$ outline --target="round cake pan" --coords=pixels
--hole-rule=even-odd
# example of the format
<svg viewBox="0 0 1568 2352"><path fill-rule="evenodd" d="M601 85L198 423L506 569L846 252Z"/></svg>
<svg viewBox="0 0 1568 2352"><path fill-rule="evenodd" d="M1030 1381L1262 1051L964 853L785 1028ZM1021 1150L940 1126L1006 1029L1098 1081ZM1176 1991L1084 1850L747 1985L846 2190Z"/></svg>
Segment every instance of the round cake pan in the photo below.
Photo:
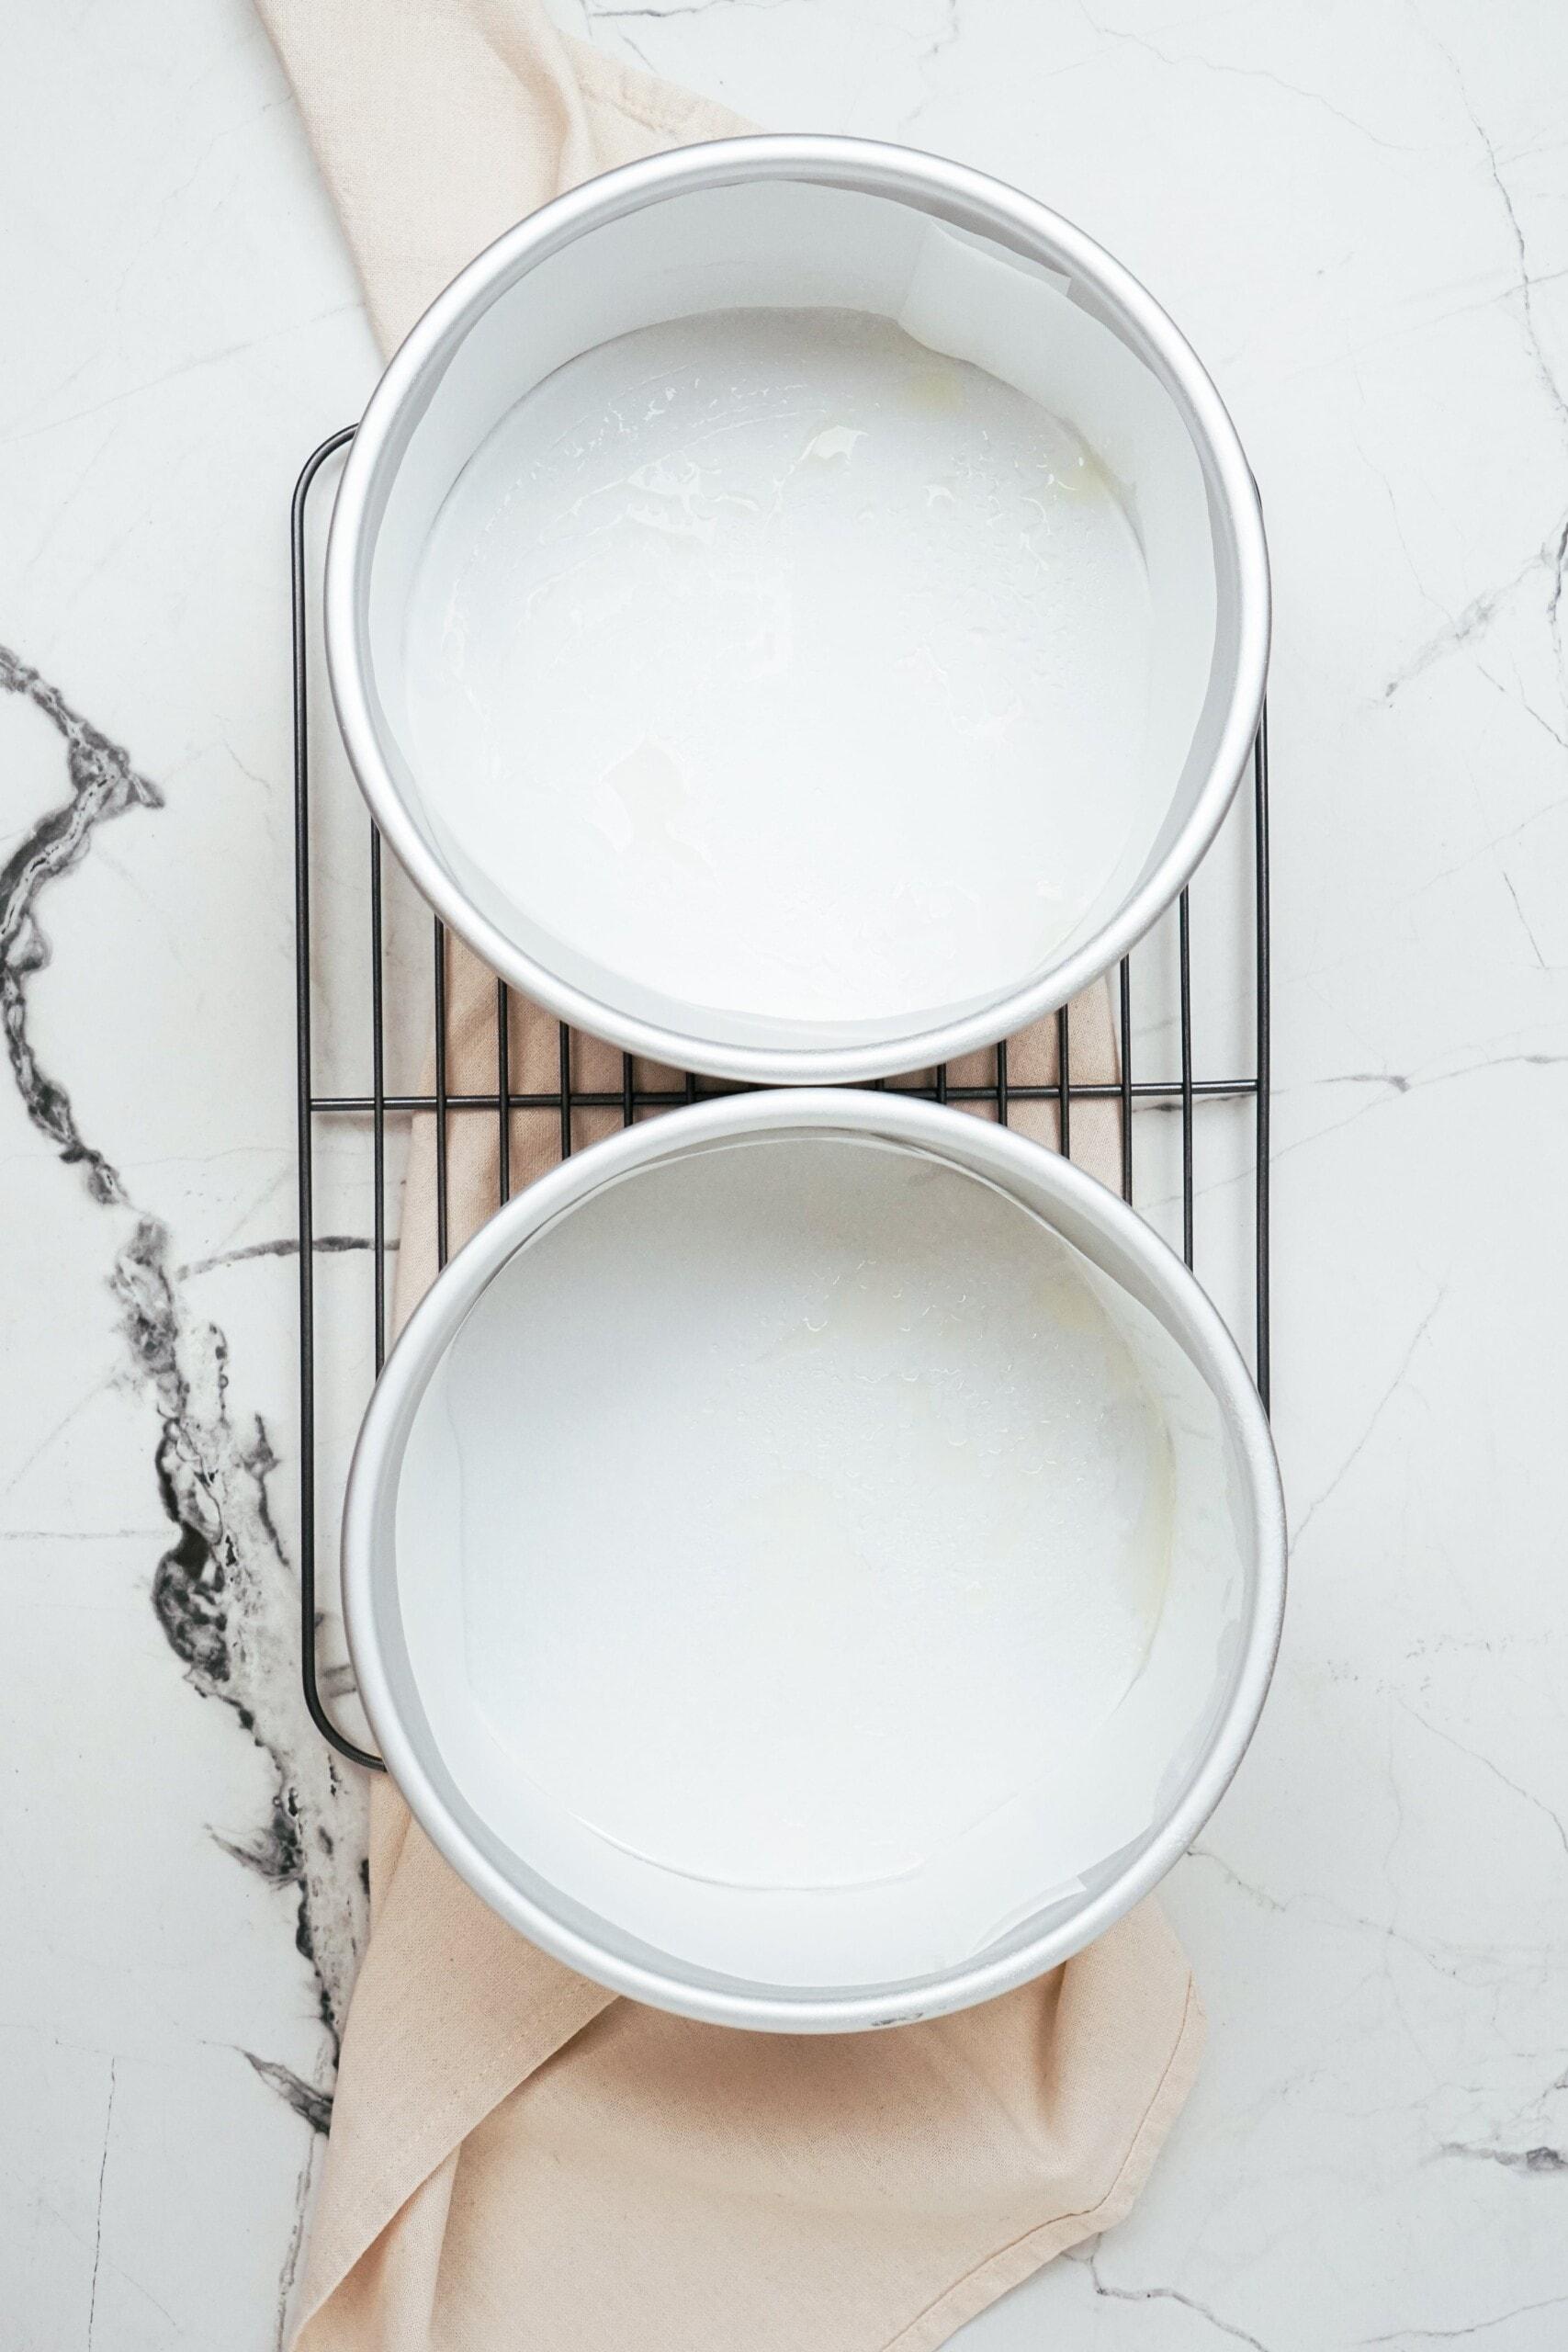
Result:
<svg viewBox="0 0 1568 2352"><path fill-rule="evenodd" d="M693 2017L751 2029L818 2033L908 2022L988 1998L1044 1972L1092 1940L1155 1884L1200 1829L1239 1762L1261 1709L1280 1627L1286 1557L1281 1498L1267 1420L1237 1350L1192 1275L1128 1207L1079 1170L991 1123L905 1096L807 1090L743 1094L680 1109L579 1153L513 1200L447 1266L409 1321L374 1391L350 1475L344 1533L344 1606L359 1692L389 1770L438 1850L504 1920L565 1962L625 1995Z"/></svg>
<svg viewBox="0 0 1568 2352"><path fill-rule="evenodd" d="M1216 390L1171 320L1115 260L1046 207L957 164L854 139L763 136L680 150L609 173L544 208L482 253L431 307L388 367L355 435L337 497L326 566L325 639L341 731L376 822L422 893L493 968L564 1020L670 1065L764 1084L853 1081L936 1063L1010 1033L1064 1001L1125 953L1185 885L1234 795L1261 711L1269 635L1269 570L1255 484Z"/></svg>

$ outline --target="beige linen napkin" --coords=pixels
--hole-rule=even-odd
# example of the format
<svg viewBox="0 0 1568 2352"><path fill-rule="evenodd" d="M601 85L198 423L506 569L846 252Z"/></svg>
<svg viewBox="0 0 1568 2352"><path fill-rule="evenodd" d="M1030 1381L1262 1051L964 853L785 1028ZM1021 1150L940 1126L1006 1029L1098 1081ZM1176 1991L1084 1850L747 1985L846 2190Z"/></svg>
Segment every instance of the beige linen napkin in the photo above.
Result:
<svg viewBox="0 0 1568 2352"><path fill-rule="evenodd" d="M824 2039L750 2035L673 2018L613 1996L544 1956L502 1924L434 1852L389 1782L377 1781L371 1809L371 1931L347 2023L328 2157L299 2303L298 2352L482 2352L508 2344L586 2352L923 2352L1054 2255L1116 2221L1130 2208L1190 2086L1201 2042L1201 2015L1185 1959L1153 1904L1141 1908L1050 1978L958 2017L877 2034ZM659 149L746 129L721 109L628 72L555 31L533 0L259 0L355 251L380 339L389 347L465 261L516 219L582 176ZM498 1043L495 980L457 945L449 950L448 1074L454 1092L494 1087ZM499 1154L493 1116L451 1114L447 1225L454 1250L498 1204ZM435 1136L423 1120L410 1148L396 1306L400 1322L435 1272ZM512 1000L508 1037L513 1089L547 1091L558 1082L558 1025L534 1006ZM1074 1069L1109 1077L1116 1065L1108 996L1100 989L1074 1008ZM517 1112L509 1132L513 1188L554 1162L560 1148L556 1114ZM1115 1104L1076 1111L1073 1156L1114 1183L1120 1138ZM1011 1083L1050 1083L1055 1075L1055 1024L1043 1023L1011 1046ZM572 1040L575 1084L617 1092L621 1057L595 1040ZM574 1148L619 1124L609 1109L575 1114ZM1055 1141L1054 1112L1021 1104L1014 1123ZM989 1082L989 1054L952 1069L953 1083Z"/></svg>

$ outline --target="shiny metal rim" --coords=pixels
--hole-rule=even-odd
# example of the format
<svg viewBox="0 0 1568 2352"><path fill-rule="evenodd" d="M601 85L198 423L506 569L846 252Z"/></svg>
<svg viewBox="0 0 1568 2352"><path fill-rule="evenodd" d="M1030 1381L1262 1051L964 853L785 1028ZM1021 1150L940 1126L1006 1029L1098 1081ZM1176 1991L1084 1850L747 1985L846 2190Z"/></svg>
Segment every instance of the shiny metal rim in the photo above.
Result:
<svg viewBox="0 0 1568 2352"><path fill-rule="evenodd" d="M388 365L355 435L337 495L325 569L325 643L335 710L351 762L376 823L421 894L493 970L563 1020L639 1055L684 1069L760 1084L851 1083L959 1057L1053 1011L1120 960L1175 899L1213 840L1247 765L1261 710L1269 641L1269 571L1257 491L1233 424L1208 375L1174 323L1132 275L1076 227L1034 200L968 167L896 146L848 138L765 135L677 150L604 175L543 208L490 246L437 298ZM423 842L389 771L370 684L363 589L379 514L405 444L454 348L496 293L547 256L604 223L672 195L759 178L801 178L910 202L1091 284L1133 345L1165 381L1220 486L1219 521L1237 594L1240 639L1218 749L1196 803L1156 868L1110 924L1043 979L953 1022L887 1041L829 1047L724 1046L631 1016L570 985L521 950L467 899Z"/></svg>
<svg viewBox="0 0 1568 2352"><path fill-rule="evenodd" d="M1267 1693L1282 1623L1287 1555L1283 1500L1269 1422L1236 1345L1194 1276L1131 1208L1080 1170L1015 1134L937 1104L886 1095L820 1090L725 1097L672 1112L592 1146L546 1174L491 1219L437 1277L392 1351L370 1401L352 1464L344 1518L344 1610L359 1693L387 1767L434 1844L464 1880L511 1926L568 1965L632 1998L701 2019L759 2030L834 2033L911 2021L975 2005L1043 1973L1091 1942L1156 1884L1201 1829L1246 1752ZM480 1852L442 1798L396 1702L382 1651L377 1608L393 1565L380 1559L376 1526L399 1475L410 1422L434 1367L486 1283L525 1238L611 1180L695 1145L743 1136L827 1128L886 1136L985 1171L1004 1186L1024 1177L1112 1239L1168 1308L1179 1338L1217 1396L1245 1468L1247 1511L1258 1568L1232 1694L1189 1790L1145 1849L1084 1908L1027 1945L989 1963L884 1990L811 1996L698 1984L605 1951L524 1894Z"/></svg>

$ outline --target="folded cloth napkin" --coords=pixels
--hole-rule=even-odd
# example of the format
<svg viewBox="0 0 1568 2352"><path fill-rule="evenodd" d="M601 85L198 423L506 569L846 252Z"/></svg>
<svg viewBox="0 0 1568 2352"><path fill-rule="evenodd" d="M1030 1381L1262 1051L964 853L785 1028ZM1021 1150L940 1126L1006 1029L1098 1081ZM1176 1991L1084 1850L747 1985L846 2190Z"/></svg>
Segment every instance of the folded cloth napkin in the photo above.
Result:
<svg viewBox="0 0 1568 2352"><path fill-rule="evenodd" d="M370 1816L371 1929L347 2024L327 2161L299 2305L296 2352L479 2352L521 2343L575 2352L924 2352L1039 2265L1127 2212L1191 2084L1202 2017L1183 1954L1149 1902L1051 1977L964 2015L881 2033L821 2039L747 2034L674 2018L611 1996L539 1952L498 1920L434 1853L389 1781L377 1781ZM389 347L462 264L516 219L583 176L659 149L745 130L721 109L631 73L557 32L533 0L259 0L359 265L378 334ZM499 996L493 978L456 944L448 949L448 1074L455 1092L494 1086ZM500 1156L494 1118L450 1116L447 1227L455 1249L498 1204ZM401 1320L435 1273L435 1134L432 1119L416 1123L405 1190L396 1309ZM556 1086L559 1033L542 1011L511 999L508 1039L514 1088ZM1075 1069L1102 1078L1116 1068L1108 995L1097 989L1073 1009ZM1114 1102L1080 1105L1072 1126L1073 1156L1113 1183L1120 1139ZM508 1136L513 1186L542 1171L559 1153L556 1114L516 1112ZM1021 1087L1055 1080L1057 1032L1050 1022L1012 1044L1009 1078ZM577 1086L619 1091L621 1057L595 1040L572 1040ZM1016 1124L1059 1141L1051 1105L1020 1105ZM617 1124L616 1113L578 1113L574 1147ZM955 1084L989 1080L988 1054L953 1069Z"/></svg>

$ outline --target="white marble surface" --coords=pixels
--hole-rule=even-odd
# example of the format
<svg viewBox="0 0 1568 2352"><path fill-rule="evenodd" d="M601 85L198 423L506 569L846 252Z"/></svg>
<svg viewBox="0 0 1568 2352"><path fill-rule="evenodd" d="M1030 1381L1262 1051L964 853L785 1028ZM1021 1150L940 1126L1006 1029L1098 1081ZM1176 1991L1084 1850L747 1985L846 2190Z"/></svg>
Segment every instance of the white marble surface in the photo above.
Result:
<svg viewBox="0 0 1568 2352"><path fill-rule="evenodd" d="M1568 1874L1562 1216L1568 1157L1568 711L1558 609L1568 507L1568 19L1552 0L658 0L586 11L592 38L773 125L900 136L995 169L1096 232L1168 301L1221 380L1265 488L1280 592L1275 678L1277 1415L1297 1532L1293 1597L1278 1683L1254 1753L1169 1896L1213 2020L1202 2079L1142 2204L1091 2259L1065 2260L970 2328L972 2352L1066 2343L1123 2352L1476 2344L1534 2352L1568 2343ZM6 1012L38 1058L0 1092L6 1809L0 1822L0 2303L6 2346L258 2352L277 2339L355 1932L357 1793L334 1784L301 1721L291 1672L292 1265L263 1248L292 1235L290 892L282 508L302 452L360 406L376 366L350 271L278 74L243 0L20 1L8 14L1 145L6 335L0 390L0 639L130 756L162 802L85 744L73 803L62 734L26 691L0 697L0 858L28 849L5 932ZM72 840L39 819L123 800L65 873ZM1207 1216L1235 1206L1224 1171L1208 1176ZM103 1159L62 1165L73 1134Z"/></svg>

